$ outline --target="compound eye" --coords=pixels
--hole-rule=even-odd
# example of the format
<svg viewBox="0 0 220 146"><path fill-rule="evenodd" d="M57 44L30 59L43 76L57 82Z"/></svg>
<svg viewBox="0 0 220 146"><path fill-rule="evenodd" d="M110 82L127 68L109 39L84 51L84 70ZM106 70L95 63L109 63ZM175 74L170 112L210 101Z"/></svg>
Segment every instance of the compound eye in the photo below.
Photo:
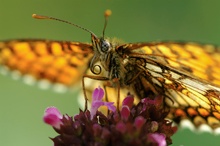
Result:
<svg viewBox="0 0 220 146"><path fill-rule="evenodd" d="M101 43L101 51L106 52L108 52L110 47L110 43L108 41L104 40L102 40Z"/></svg>

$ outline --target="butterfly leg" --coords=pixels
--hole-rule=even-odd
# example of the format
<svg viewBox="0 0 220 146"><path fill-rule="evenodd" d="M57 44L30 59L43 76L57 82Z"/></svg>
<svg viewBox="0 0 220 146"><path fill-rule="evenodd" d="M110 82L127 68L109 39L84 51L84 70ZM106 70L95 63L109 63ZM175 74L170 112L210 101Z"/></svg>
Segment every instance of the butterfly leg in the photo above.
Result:
<svg viewBox="0 0 220 146"><path fill-rule="evenodd" d="M109 102L109 95L108 93L111 92L116 93L114 91L116 90L112 91L111 88L112 90L112 86L109 86L107 82L106 84L103 85L104 90L106 94L105 95L105 101L108 102ZM118 87L117 92L118 95L116 96L118 97L116 102L117 104L117 109L119 112L119 107L120 97L119 93L120 95L120 88L121 87L117 86ZM116 95L115 93L114 95ZM113 102L111 100L110 101ZM111 99L111 96L110 98ZM108 111L109 113L109 110Z"/></svg>
<svg viewBox="0 0 220 146"><path fill-rule="evenodd" d="M85 82L85 78L88 78L96 80L106 81L110 80L106 77L99 76L87 75L83 75L82 82L82 87L85 100L85 112L87 109L88 103L88 99L86 93Z"/></svg>
<svg viewBox="0 0 220 146"><path fill-rule="evenodd" d="M108 98L108 94L105 94L105 101L108 102L109 101ZM105 93L107 93L107 88L106 90L107 85L104 84L104 87L103 85Z"/></svg>
<svg viewBox="0 0 220 146"><path fill-rule="evenodd" d="M104 84L104 88L106 92L107 93L107 91L106 87L113 87L117 87L117 110L119 110L120 95L120 84L118 78L116 78L112 80L114 84L114 86L111 84L113 83L107 82L108 83ZM106 97L105 100L108 101L108 93L107 95L106 93Z"/></svg>

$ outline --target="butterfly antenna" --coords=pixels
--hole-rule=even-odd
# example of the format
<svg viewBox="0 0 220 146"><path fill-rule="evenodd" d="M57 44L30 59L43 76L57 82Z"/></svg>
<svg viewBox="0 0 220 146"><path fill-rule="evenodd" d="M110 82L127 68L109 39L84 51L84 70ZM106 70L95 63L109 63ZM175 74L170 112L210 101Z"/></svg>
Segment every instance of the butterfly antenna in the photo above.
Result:
<svg viewBox="0 0 220 146"><path fill-rule="evenodd" d="M72 23L71 22L56 18L52 17L39 15L35 14L32 14L32 17L36 19L43 19L54 20L66 23L72 25L81 29L87 32L88 32L96 38L98 37L91 31L83 27L76 24Z"/></svg>
<svg viewBox="0 0 220 146"><path fill-rule="evenodd" d="M108 18L112 13L112 11L108 9L109 10L106 10L104 14L105 20L105 22L103 30L103 39L104 37L106 28L108 20Z"/></svg>

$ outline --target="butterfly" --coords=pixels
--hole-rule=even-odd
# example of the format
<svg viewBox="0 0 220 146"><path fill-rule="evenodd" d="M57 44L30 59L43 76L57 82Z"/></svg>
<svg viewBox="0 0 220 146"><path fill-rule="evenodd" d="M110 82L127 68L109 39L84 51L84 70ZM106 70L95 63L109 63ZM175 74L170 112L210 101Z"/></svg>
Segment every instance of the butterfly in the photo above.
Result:
<svg viewBox="0 0 220 146"><path fill-rule="evenodd" d="M178 123L184 119L188 119L197 127L203 124L207 124L213 129L220 127L220 48L213 45L208 45L190 42L164 42L122 43L114 39L109 39L104 37L104 32L106 23L103 32L103 36L99 39L93 32L74 24L72 24L83 29L91 34L92 43L71 42L67 41L60 41L33 39L23 39L0 41L0 64L11 71L17 71L24 76L28 75L38 80L46 80L54 84L61 84L68 87L85 78L92 79L91 84L83 82L84 92L98 83L104 86L109 94L115 92L118 94L127 94L127 92L134 92L135 96L140 99L153 94L165 96L165 104L170 110L168 117ZM34 17L41 19L54 19L60 21L64 21L55 18L35 15Z"/></svg>

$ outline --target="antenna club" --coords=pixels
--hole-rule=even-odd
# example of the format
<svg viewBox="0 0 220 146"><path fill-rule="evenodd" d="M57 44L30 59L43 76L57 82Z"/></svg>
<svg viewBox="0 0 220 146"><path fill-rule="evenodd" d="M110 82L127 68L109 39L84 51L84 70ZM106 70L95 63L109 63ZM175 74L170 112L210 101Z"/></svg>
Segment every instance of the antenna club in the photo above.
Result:
<svg viewBox="0 0 220 146"><path fill-rule="evenodd" d="M36 14L32 14L32 18L39 19L49 19L49 17L45 16L38 15Z"/></svg>
<svg viewBox="0 0 220 146"><path fill-rule="evenodd" d="M105 17L109 17L112 13L113 12L109 9L107 9L104 14Z"/></svg>

